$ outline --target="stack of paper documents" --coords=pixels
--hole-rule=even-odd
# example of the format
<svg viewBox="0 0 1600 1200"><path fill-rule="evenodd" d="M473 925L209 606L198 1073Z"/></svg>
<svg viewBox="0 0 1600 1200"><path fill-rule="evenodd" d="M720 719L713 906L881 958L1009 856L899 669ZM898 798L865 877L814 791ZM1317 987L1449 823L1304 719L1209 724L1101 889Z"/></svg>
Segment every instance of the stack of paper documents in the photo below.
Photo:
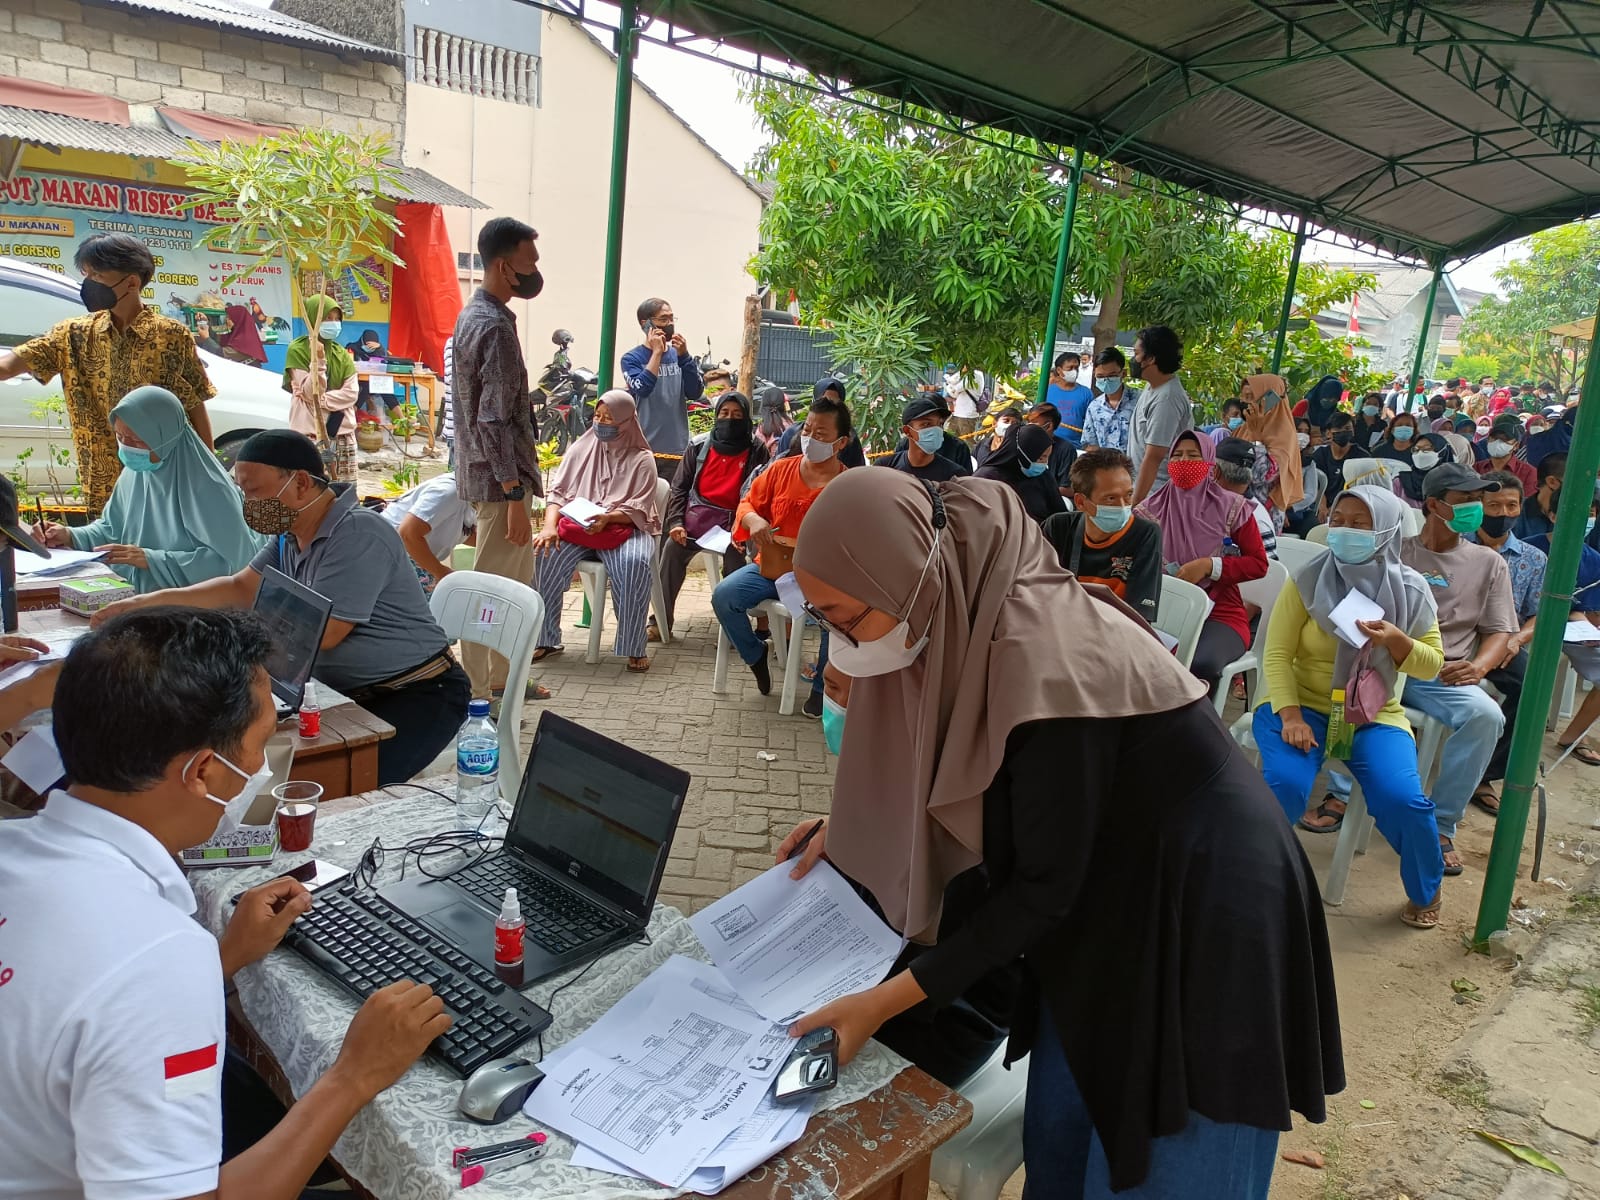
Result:
<svg viewBox="0 0 1600 1200"><path fill-rule="evenodd" d="M792 864L779 865L690 920L716 965L673 956L590 1027L543 1061L546 1078L525 1104L525 1115L578 1141L572 1164L713 1195L801 1137L815 1102L779 1106L771 1097L771 1086L793 1045L787 1029L793 1020L839 997L869 988L882 980L903 947L903 940L886 927L830 865L819 863L801 882L789 879Z"/></svg>
<svg viewBox="0 0 1600 1200"><path fill-rule="evenodd" d="M26 551L15 551L15 569L18 576L31 577L46 577L74 571L90 563L102 561L105 557L105 551L52 550L48 559Z"/></svg>

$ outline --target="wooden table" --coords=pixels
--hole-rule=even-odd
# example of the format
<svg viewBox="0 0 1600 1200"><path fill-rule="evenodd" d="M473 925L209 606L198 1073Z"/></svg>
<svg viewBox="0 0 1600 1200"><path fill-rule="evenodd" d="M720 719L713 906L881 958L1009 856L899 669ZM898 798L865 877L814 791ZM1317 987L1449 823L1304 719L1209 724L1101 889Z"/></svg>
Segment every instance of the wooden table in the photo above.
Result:
<svg viewBox="0 0 1600 1200"><path fill-rule="evenodd" d="M379 742L396 736L394 727L350 700L322 710L321 735L313 740L298 740L294 758L294 779L321 783L326 797L348 797L375 790L377 783ZM31 609L20 612L20 634L38 637L58 630L87 627L87 619L54 607L47 609ZM292 728L294 717L279 728Z"/></svg>
<svg viewBox="0 0 1600 1200"><path fill-rule="evenodd" d="M882 1088L856 1103L816 1113L799 1141L720 1193L732 1200L812 1200L821 1195L831 1200L922 1200L928 1195L932 1153L972 1121L972 1108L966 1100L916 1067L908 1067ZM286 1105L293 1104L293 1093L275 1058L254 1032L237 1001L230 996L228 1011L229 1044L246 1058ZM320 812L325 816L394 798L391 792L376 791L323 802ZM364 1200L387 1200L373 1195L347 1176L353 1195ZM447 790L449 778L422 781Z"/></svg>
<svg viewBox="0 0 1600 1200"><path fill-rule="evenodd" d="M427 445L431 451L435 445L435 431L438 400L438 377L429 369L417 363L409 372L397 372L383 365L360 361L356 365L357 378L370 384L373 378L388 378L403 386L414 386L427 394L426 410L427 416L426 429Z"/></svg>

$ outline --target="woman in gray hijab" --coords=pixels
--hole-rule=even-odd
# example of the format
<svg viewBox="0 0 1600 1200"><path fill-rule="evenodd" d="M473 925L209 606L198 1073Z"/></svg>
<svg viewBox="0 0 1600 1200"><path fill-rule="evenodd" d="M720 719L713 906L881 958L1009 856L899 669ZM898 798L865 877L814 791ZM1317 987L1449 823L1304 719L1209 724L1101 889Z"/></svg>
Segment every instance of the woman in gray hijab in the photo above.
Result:
<svg viewBox="0 0 1600 1200"><path fill-rule="evenodd" d="M1344 807L1331 793L1312 814L1305 809L1325 756L1342 758L1362 788L1368 811L1401 860L1401 879L1408 898L1400 919L1418 929L1438 926L1444 866L1434 810L1418 775L1416 745L1397 696L1399 672L1416 679L1435 679L1444 661L1434 599L1424 578L1400 561L1399 545L1406 504L1388 489L1358 484L1341 495L1329 515L1328 553L1300 570L1280 594L1268 627L1263 666L1269 699L1254 713L1254 736L1261 755L1263 773L1289 819L1314 832L1333 832L1342 826ZM1348 736L1339 736L1335 723L1350 729ZM1331 720L1336 704L1343 721ZM1346 616L1357 605L1356 621Z"/></svg>

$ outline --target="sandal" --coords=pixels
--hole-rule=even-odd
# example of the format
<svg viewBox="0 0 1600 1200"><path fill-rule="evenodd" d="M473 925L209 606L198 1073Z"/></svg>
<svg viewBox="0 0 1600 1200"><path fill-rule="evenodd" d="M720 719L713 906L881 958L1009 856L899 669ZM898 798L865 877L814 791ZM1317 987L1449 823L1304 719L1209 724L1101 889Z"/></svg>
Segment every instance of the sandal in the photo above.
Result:
<svg viewBox="0 0 1600 1200"><path fill-rule="evenodd" d="M1341 829L1348 804L1336 798L1331 792L1325 795L1322 801L1312 814L1303 815L1298 823L1300 827L1314 833L1335 833ZM1325 819L1332 819L1333 823L1329 825L1312 825L1308 820L1311 815ZM1336 811L1331 805L1340 805Z"/></svg>
<svg viewBox="0 0 1600 1200"><path fill-rule="evenodd" d="M647 657L642 657L638 658L630 658L626 669L631 672L642 673L650 670L651 660Z"/></svg>
<svg viewBox="0 0 1600 1200"><path fill-rule="evenodd" d="M564 645L557 645L546 647L540 647L534 651L531 661L536 664L541 662L549 658L563 653L564 649Z"/></svg>
<svg viewBox="0 0 1600 1200"><path fill-rule="evenodd" d="M1464 866L1461 857L1450 837L1440 835L1439 843L1444 865L1443 874L1448 877L1459 876L1464 872Z"/></svg>
<svg viewBox="0 0 1600 1200"><path fill-rule="evenodd" d="M1600 753L1585 742L1579 742L1570 756L1590 766L1600 766ZM1572 747L1573 743L1562 744L1558 742L1557 746L1560 750L1565 751Z"/></svg>
<svg viewBox="0 0 1600 1200"><path fill-rule="evenodd" d="M661 643L662 639L657 622L652 617L647 625L647 642L657 644Z"/></svg>
<svg viewBox="0 0 1600 1200"><path fill-rule="evenodd" d="M1416 929L1429 930L1437 928L1440 923L1440 912L1442 905L1442 887L1431 903L1426 906L1418 906L1409 901L1404 906L1400 915L1400 921Z"/></svg>
<svg viewBox="0 0 1600 1200"><path fill-rule="evenodd" d="M547 688L529 679L524 690L524 697L528 700L547 701L553 699L553 693ZM505 687L491 689L491 703L497 703L503 699Z"/></svg>
<svg viewBox="0 0 1600 1200"><path fill-rule="evenodd" d="M1486 785L1478 788L1471 797L1470 803L1497 818L1500 810L1500 800L1492 789Z"/></svg>

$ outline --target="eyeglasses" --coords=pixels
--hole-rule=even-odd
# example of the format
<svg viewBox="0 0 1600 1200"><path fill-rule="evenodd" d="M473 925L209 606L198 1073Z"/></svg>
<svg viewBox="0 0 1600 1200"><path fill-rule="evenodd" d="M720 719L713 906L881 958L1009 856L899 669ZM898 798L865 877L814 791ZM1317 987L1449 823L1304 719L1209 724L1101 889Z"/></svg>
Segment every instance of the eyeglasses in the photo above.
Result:
<svg viewBox="0 0 1600 1200"><path fill-rule="evenodd" d="M855 648L860 644L852 632L872 610L869 606L842 627L822 613L813 603L807 601L802 604L804 614L832 635L842 638L850 647Z"/></svg>

